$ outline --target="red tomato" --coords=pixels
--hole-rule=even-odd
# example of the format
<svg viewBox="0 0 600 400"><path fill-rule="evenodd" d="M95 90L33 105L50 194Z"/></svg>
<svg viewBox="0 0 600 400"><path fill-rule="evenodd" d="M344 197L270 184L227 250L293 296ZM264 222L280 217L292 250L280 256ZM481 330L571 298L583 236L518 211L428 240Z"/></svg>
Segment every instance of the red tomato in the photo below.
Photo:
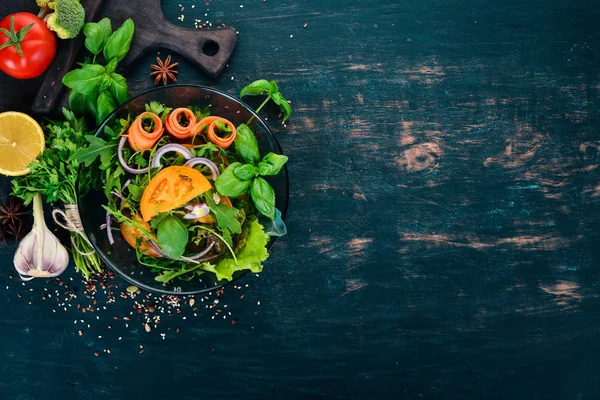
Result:
<svg viewBox="0 0 600 400"><path fill-rule="evenodd" d="M0 30L0 47L7 46L0 50L0 70L17 79L27 79L34 78L42 74L51 64L56 54L56 36L49 29L44 21L34 14L24 12L20 12L8 16L0 21L0 28L6 29L9 33ZM31 26L22 39L17 38L20 30ZM21 55L18 50L20 46Z"/></svg>

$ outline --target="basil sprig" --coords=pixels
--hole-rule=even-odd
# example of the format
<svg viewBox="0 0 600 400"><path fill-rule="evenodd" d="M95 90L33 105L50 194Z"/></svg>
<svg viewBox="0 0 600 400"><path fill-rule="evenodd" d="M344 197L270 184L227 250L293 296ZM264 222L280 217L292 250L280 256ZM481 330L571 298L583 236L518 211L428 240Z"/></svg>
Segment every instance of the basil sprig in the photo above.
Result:
<svg viewBox="0 0 600 400"><path fill-rule="evenodd" d="M283 114L283 119L282 123L285 123L287 119L289 119L292 113L291 105L288 102L280 92L277 83L274 81L269 81L262 79L253 82L241 90L240 94L240 98L246 96L259 96L265 93L267 94L267 98L263 102L256 110L257 115L265 105L271 100L277 105ZM248 121L248 125L252 121L253 117Z"/></svg>
<svg viewBox="0 0 600 400"><path fill-rule="evenodd" d="M93 55L91 62L84 63L82 67L67 73L63 79L63 84L71 89L69 100L69 108L80 116L89 115L94 117L98 125L119 106L130 98L126 80L122 75L115 73L118 63L122 61L129 52L134 33L134 22L130 19L126 20L123 25L113 32L111 22L107 17L97 22L90 22L85 25L83 31L86 38L85 46ZM105 65L96 62L101 53L105 61Z"/></svg>
<svg viewBox="0 0 600 400"><path fill-rule="evenodd" d="M262 176L273 176L278 174L288 160L287 156L269 153L260 159L258 143L254 134L247 125L243 124L237 128L237 134L235 140L235 148L238 155L245 164L239 162L231 163L215 182L216 189L222 195L235 198L241 196L249 191L252 200L257 210L264 215L272 219L276 217L275 200L275 193L272 187Z"/></svg>

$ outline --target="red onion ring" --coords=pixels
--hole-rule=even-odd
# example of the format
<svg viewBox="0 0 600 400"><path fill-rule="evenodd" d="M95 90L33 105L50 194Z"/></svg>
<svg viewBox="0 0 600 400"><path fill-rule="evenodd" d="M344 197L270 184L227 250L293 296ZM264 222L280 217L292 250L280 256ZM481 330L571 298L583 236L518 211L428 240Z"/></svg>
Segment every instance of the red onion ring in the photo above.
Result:
<svg viewBox="0 0 600 400"><path fill-rule="evenodd" d="M160 163L162 156L170 152L176 152L182 155L186 160L190 160L193 156L190 150L181 145L177 144L168 144L163 146L155 153L151 163L151 168L157 168L162 165Z"/></svg>
<svg viewBox="0 0 600 400"><path fill-rule="evenodd" d="M107 210L106 217L106 223L107 237L110 245L113 245L114 243L114 238L112 232L112 219L110 214Z"/></svg>
<svg viewBox="0 0 600 400"><path fill-rule="evenodd" d="M206 249L199 253L193 256L187 257L182 257L175 261L185 262L183 263L201 262L208 261L219 257L221 255L215 255L203 258L214 246L216 242L212 242ZM147 240L148 244L163 258L174 260L174 259L170 257L163 252L160 247L156 242L152 240Z"/></svg>
<svg viewBox="0 0 600 400"><path fill-rule="evenodd" d="M141 169L135 169L129 166L125 161L123 155L123 151L124 145L127 140L127 137L123 136L122 137L118 146L118 153L117 151L118 159L119 161L124 170L132 174L138 175L142 174L147 173L149 169L148 167Z"/></svg>
<svg viewBox="0 0 600 400"><path fill-rule="evenodd" d="M111 191L110 193L121 200L121 201L125 201L127 199L122 195L120 194L115 191Z"/></svg>
<svg viewBox="0 0 600 400"><path fill-rule="evenodd" d="M220 174L219 170L216 164L212 161L206 158L198 157L191 159L184 164L184 166L191 167L193 168L197 165L201 164L206 166L210 169L212 176L213 181L216 181Z"/></svg>

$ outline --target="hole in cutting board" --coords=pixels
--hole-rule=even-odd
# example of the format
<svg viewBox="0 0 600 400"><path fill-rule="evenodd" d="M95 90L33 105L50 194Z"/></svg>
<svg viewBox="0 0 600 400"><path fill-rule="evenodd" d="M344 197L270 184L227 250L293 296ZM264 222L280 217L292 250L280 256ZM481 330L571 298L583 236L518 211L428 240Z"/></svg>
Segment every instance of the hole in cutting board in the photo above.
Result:
<svg viewBox="0 0 600 400"><path fill-rule="evenodd" d="M216 55L219 51L220 48L218 43L213 40L209 40L204 43L202 50L204 54L211 57Z"/></svg>

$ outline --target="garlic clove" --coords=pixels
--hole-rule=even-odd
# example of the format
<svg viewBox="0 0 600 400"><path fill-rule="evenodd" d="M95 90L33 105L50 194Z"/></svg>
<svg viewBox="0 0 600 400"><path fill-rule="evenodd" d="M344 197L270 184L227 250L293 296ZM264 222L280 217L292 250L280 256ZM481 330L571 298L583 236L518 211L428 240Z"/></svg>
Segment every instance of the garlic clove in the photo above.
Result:
<svg viewBox="0 0 600 400"><path fill-rule="evenodd" d="M28 275L30 270L34 267L34 255L36 240L37 236L34 231L30 231L21 241L14 256L14 264L17 271L22 275Z"/></svg>

